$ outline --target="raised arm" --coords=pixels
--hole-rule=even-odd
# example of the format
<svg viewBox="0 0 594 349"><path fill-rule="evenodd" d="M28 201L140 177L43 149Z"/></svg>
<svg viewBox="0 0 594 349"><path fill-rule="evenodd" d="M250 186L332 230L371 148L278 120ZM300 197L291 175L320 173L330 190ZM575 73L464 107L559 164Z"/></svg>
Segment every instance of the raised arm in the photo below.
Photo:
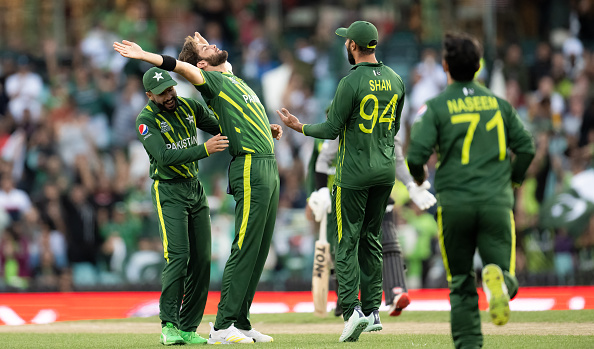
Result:
<svg viewBox="0 0 594 349"><path fill-rule="evenodd" d="M145 51L137 44L130 41L124 40L121 42L114 42L113 49L120 53L123 57L141 60L147 62L163 69L173 71L183 76L186 80L195 85L200 85L204 83L204 79L199 68L188 63L180 61L170 57L175 63L174 69L167 69L172 67L163 67L164 60L164 56Z"/></svg>

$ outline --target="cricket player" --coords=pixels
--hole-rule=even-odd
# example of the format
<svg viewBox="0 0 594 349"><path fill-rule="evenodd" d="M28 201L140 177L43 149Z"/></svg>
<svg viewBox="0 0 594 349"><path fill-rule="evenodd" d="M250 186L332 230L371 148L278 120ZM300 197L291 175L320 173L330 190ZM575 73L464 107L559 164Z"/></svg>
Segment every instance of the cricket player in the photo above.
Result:
<svg viewBox="0 0 594 349"><path fill-rule="evenodd" d="M390 316L399 316L404 308L408 306L410 302L405 277L405 268L394 222L393 207L394 202L390 197L382 223L383 277L383 287L386 303L390 307L388 311ZM326 212L331 205L331 199L328 193L327 184L335 171L335 162L339 144L337 140L326 140L320 150L315 164L316 192L311 197L308 203L316 215L321 215L315 211ZM415 183L408 170L402 150L402 146L399 136L394 136L395 158L395 174L397 179L407 186L410 199L422 210L426 210L436 203L435 197L428 190L431 184L426 181L420 186ZM336 219L330 219L328 225L334 225L327 231L335 231ZM335 239L329 239L330 244L334 247ZM371 331L372 327L368 325L365 331ZM337 301L337 309L340 308Z"/></svg>
<svg viewBox="0 0 594 349"><path fill-rule="evenodd" d="M144 74L143 83L149 102L136 118L137 135L149 156L150 164L150 176L154 181L151 191L154 206L157 213L166 264L162 273L162 291L159 303L162 328L160 342L165 345L180 344L203 344L207 341L196 333L196 329L202 319L210 282L211 234L209 207L203 187L198 178L198 160L228 148L228 138L220 135L219 123L197 100L177 96L175 88L176 83L165 70L153 67ZM216 135L203 144L198 144L197 127L204 131Z"/></svg>
<svg viewBox="0 0 594 349"><path fill-rule="evenodd" d="M229 182L228 193L234 196L236 202L235 215L235 237L232 244L230 256L225 266L222 283L222 290L215 324L211 326L208 344L250 344L254 342L272 342L273 338L252 328L249 317L249 311L269 250L274 228L279 197L280 182L274 152L274 139L280 139L282 132L280 125L271 125L259 98L245 82L230 72L227 63L228 52L207 43L197 32L194 37L187 37L178 60L172 57L145 52L137 44L127 41L114 44L114 49L126 57L140 59L167 70L180 74L200 91L208 106L214 113L220 124L221 133L229 138L229 151L233 158L229 167Z"/></svg>
<svg viewBox="0 0 594 349"><path fill-rule="evenodd" d="M339 28L335 34L344 37L349 61L353 66L351 73L340 81L325 122L312 125L304 125L284 107L277 112L287 126L307 136L325 139L333 139L340 136L336 173L333 189L333 204L336 208L337 243L335 267L339 285L338 297L344 312L345 327L338 341L357 341L362 331L370 324L377 326L381 324L378 311L382 297L382 258L381 225L391 191L395 181L395 162L394 137L398 131L405 90L403 81L392 69L377 61L375 51L378 40L377 28L371 23L357 20L347 28Z"/></svg>
<svg viewBox="0 0 594 349"><path fill-rule="evenodd" d="M513 212L513 186L520 186L535 152L533 140L510 103L496 96L489 90L472 80L479 67L482 51L477 40L465 33L445 35L443 43L443 67L448 77L448 87L436 97L428 101L420 111L420 118L412 127L411 142L408 152L408 161L410 172L417 183L421 183L426 175L423 166L435 149L439 158L435 179L438 203L437 216L441 251L450 289L452 337L456 348L480 348L483 344L473 263L473 256L477 247L485 266L482 271L482 281L489 305L490 318L497 325L504 325L510 317L509 300L518 292L518 282L515 276L515 233ZM516 155L512 162L508 147Z"/></svg>

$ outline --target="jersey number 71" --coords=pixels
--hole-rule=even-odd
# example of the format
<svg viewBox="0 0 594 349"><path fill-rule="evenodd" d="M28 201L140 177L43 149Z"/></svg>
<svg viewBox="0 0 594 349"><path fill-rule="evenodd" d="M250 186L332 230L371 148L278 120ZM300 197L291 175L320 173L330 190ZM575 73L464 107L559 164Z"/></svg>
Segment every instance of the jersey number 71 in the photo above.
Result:
<svg viewBox="0 0 594 349"><path fill-rule="evenodd" d="M469 123L466 135L464 139L461 156L461 164L469 164L469 159L470 147L478 124L480 120L480 114L476 113L467 113L463 114L458 114L451 117L451 124ZM497 127L497 132L499 148L499 160L502 161L506 158L506 143L503 118L499 109L492 118L486 124L486 130L489 131Z"/></svg>

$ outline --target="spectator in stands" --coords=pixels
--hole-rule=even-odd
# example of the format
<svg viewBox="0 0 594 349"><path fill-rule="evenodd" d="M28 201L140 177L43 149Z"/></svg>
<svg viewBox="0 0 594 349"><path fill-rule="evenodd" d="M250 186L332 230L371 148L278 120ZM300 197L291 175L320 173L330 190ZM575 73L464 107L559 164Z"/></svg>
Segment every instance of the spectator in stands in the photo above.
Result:
<svg viewBox="0 0 594 349"><path fill-rule="evenodd" d="M517 81L520 85L522 92L527 92L529 88L529 79L528 70L524 63L524 59L521 47L515 43L509 46L506 51L504 62L503 73L506 80L513 79Z"/></svg>
<svg viewBox="0 0 594 349"><path fill-rule="evenodd" d="M9 98L9 111L18 124L22 123L25 115L25 110L29 110L31 121L38 122L41 118L41 97L43 86L42 78L36 73L32 71L29 58L23 54L17 60L17 64L18 68L17 72L9 76L6 80L6 92Z"/></svg>
<svg viewBox="0 0 594 349"><path fill-rule="evenodd" d="M3 209L9 213L13 221L17 221L32 208L32 204L28 194L24 191L15 187L14 182L10 174L3 174L0 180L0 209Z"/></svg>

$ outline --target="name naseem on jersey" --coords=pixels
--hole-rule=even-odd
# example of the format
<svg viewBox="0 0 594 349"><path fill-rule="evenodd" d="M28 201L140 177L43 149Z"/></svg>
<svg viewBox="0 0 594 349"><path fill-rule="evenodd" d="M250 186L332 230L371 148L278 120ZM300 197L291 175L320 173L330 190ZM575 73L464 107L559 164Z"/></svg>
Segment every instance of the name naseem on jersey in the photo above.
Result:
<svg viewBox="0 0 594 349"><path fill-rule="evenodd" d="M168 150L169 149L174 149L174 150L187 148L189 146L196 145L198 142L197 136L193 136L191 137L185 138L181 140L174 143L170 143L166 144Z"/></svg>

